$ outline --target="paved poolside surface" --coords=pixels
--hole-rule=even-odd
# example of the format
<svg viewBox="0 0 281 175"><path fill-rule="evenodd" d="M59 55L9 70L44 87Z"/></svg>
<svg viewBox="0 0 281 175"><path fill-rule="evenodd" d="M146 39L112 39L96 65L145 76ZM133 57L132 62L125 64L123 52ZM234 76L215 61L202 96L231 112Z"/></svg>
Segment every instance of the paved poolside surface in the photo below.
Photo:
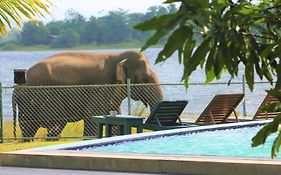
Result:
<svg viewBox="0 0 281 175"><path fill-rule="evenodd" d="M114 172L96 171L92 171L74 170L56 169L31 168L13 167L6 167L0 166L0 175L157 175L155 174L136 173Z"/></svg>

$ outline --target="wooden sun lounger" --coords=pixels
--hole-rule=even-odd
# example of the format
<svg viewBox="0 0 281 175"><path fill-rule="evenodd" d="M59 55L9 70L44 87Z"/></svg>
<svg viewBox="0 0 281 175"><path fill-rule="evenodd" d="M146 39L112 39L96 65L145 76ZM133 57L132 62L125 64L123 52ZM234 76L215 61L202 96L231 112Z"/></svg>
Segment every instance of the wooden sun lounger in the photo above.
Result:
<svg viewBox="0 0 281 175"><path fill-rule="evenodd" d="M263 120L272 119L280 114L281 114L281 112L263 112L260 110L261 106L262 106L274 103L278 103L279 101L278 99L274 97L269 94L266 95L266 96L259 107L253 118L253 120Z"/></svg>
<svg viewBox="0 0 281 175"><path fill-rule="evenodd" d="M236 122L240 122L236 112L235 113L235 109L242 100L244 98L244 94L218 94L220 95L215 95L214 97L208 105L195 122L195 124L200 125L205 125L216 124L227 123L228 121L229 116L233 113L234 113Z"/></svg>

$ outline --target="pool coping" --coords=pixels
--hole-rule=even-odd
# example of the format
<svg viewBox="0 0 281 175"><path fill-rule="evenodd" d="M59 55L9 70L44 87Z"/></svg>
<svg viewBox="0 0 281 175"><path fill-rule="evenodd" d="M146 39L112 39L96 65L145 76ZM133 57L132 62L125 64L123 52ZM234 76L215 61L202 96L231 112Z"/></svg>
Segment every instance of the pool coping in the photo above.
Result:
<svg viewBox="0 0 281 175"><path fill-rule="evenodd" d="M30 149L31 150L35 151L44 150L61 150L67 148L66 150L71 150L75 149L75 150L83 148L98 146L104 145L117 144L122 142L133 141L141 140L146 139L150 139L159 137L163 137L173 135L180 135L192 133L197 132L201 132L219 130L232 129L246 127L250 127L259 125L263 125L272 121L268 120L266 121L251 121L247 122L231 123L216 125L200 126L183 128L158 131L146 133L141 133L130 135L126 135L114 137L105 138L101 139L93 140L82 141L73 143L69 143L65 144L48 146Z"/></svg>
<svg viewBox="0 0 281 175"><path fill-rule="evenodd" d="M239 174L255 175L268 174L279 174L281 170L281 163L280 159L260 158L239 158L225 157L203 156L175 155L134 154L108 153L97 153L81 152L65 150L57 150L63 148L63 145L51 146L32 149L9 152L0 153L0 166L18 166L44 168L58 168L91 170L114 171L133 172L156 173L187 174L208 174L212 175ZM262 121L263 122L246 122L235 124L225 124L214 126L204 126L199 129L208 130L222 128L249 126L253 126L259 124L263 124L266 122ZM149 137L175 133L185 132L195 130L195 128L186 128L184 129L180 129L140 134L136 134L134 137L140 138ZM120 136L116 137L108 138L96 140L84 141L76 143L64 144L69 147L82 146L92 142L103 143L107 143L113 140L130 139L130 136Z"/></svg>

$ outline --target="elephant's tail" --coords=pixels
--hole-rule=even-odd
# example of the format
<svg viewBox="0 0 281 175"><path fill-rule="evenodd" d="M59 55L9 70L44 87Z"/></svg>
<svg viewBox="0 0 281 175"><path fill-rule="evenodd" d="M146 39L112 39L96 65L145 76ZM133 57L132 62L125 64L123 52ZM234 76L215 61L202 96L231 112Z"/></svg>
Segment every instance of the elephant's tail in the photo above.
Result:
<svg viewBox="0 0 281 175"><path fill-rule="evenodd" d="M14 89L12 97L12 101L13 115L13 133L15 141L17 139L16 132L17 115L17 100L18 102L17 97L15 90L16 89Z"/></svg>

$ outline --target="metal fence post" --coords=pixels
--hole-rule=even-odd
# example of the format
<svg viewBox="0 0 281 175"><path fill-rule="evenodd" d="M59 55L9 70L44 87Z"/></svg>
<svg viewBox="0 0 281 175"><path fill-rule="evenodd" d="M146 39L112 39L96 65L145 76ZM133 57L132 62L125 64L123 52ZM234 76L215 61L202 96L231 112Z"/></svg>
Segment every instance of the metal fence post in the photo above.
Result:
<svg viewBox="0 0 281 175"><path fill-rule="evenodd" d="M246 109L246 92L245 88L246 84L245 79L245 75L243 75L242 78L242 91L245 96L243 100L243 115L246 116L247 116Z"/></svg>
<svg viewBox="0 0 281 175"><path fill-rule="evenodd" d="M127 91L128 105L128 115L131 115L131 88L130 79L127 79Z"/></svg>
<svg viewBox="0 0 281 175"><path fill-rule="evenodd" d="M0 125L1 123L0 128L0 143L3 143L3 113L2 98L2 85L0 81L0 123L1 121Z"/></svg>

